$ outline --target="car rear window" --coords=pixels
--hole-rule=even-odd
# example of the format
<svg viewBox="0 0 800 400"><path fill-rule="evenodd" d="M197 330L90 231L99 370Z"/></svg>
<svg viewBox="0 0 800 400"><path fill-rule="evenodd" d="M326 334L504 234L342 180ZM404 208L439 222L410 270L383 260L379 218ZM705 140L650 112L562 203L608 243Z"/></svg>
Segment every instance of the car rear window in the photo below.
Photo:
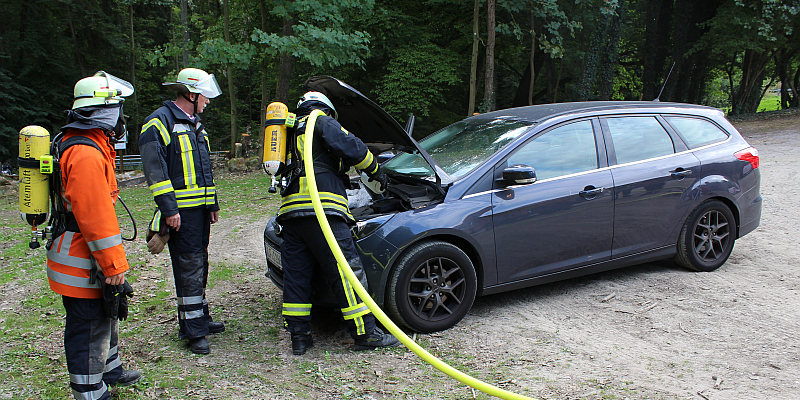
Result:
<svg viewBox="0 0 800 400"><path fill-rule="evenodd" d="M674 154L674 145L668 133L655 117L645 116L633 116L631 117L619 117L607 118L607 123L613 143L617 163L622 164Z"/></svg>
<svg viewBox="0 0 800 400"><path fill-rule="evenodd" d="M680 117L673 116L665 118L680 134L686 142L687 146L691 149L723 141L728 138L728 134L709 121L703 119L687 117Z"/></svg>

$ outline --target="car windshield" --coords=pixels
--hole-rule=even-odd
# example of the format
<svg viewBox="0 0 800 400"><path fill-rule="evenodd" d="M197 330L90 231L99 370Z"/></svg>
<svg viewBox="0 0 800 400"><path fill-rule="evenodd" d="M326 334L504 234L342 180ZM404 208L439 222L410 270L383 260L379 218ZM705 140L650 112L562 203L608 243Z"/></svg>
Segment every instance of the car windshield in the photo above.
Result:
<svg viewBox="0 0 800 400"><path fill-rule="evenodd" d="M429 136L420 142L421 147L426 150L450 177L456 180L467 174L501 148L528 130L533 122L502 119L470 119L453 124ZM394 173L421 177L433 177L434 173L432 169L419 153L404 153L388 161L381 167L385 170Z"/></svg>

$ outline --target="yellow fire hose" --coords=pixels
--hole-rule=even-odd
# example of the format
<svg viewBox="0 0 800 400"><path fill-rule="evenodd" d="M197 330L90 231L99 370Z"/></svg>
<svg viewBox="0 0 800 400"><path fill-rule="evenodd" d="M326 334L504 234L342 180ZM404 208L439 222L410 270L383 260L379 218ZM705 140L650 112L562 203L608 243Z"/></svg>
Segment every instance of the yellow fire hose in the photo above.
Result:
<svg viewBox="0 0 800 400"><path fill-rule="evenodd" d="M318 116L324 115L323 111L315 110L311 113L305 132L303 155L307 183L316 216L327 242L335 257L339 267L344 273L350 284L380 322L409 349L426 362L450 376L471 387L493 396L503 399L535 400L534 399L502 389L474 378L455 369L428 352L410 338L388 318L363 287L346 260L332 232L321 204L315 180L313 163L312 144L315 123Z"/></svg>

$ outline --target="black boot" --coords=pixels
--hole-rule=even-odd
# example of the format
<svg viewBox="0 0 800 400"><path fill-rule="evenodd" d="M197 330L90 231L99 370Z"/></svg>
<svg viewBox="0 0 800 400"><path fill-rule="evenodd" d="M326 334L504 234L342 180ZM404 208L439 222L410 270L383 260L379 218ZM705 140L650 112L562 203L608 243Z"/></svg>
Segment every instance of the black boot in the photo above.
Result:
<svg viewBox="0 0 800 400"><path fill-rule="evenodd" d="M117 381L112 386L129 386L134 384L138 382L142 377L141 373L137 370L125 370L120 376Z"/></svg>
<svg viewBox="0 0 800 400"><path fill-rule="evenodd" d="M381 347L392 347L399 344L399 340L389 333L384 333L380 328L376 327L371 333L354 337L354 350L360 351L363 350L369 350Z"/></svg>
<svg viewBox="0 0 800 400"><path fill-rule="evenodd" d="M291 334L292 350L294 355L301 355L305 354L307 350L313 347L313 339L310 333L304 334L296 334Z"/></svg>
<svg viewBox="0 0 800 400"><path fill-rule="evenodd" d="M206 337L200 337L198 338L189 339L190 343L190 349L193 353L200 354L210 354L210 347Z"/></svg>
<svg viewBox="0 0 800 400"><path fill-rule="evenodd" d="M223 322L215 321L209 321L208 324L209 333L215 334L216 333L220 333L225 331L225 327Z"/></svg>

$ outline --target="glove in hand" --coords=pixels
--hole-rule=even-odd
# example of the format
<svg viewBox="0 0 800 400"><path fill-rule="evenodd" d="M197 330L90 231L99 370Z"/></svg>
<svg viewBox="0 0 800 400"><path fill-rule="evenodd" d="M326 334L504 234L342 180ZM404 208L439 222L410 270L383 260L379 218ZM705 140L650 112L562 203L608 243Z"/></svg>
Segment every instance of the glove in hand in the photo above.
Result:
<svg viewBox="0 0 800 400"><path fill-rule="evenodd" d="M151 254L156 255L162 252L169 239L169 234L161 235L148 229L147 238L147 245L148 249Z"/></svg>
<svg viewBox="0 0 800 400"><path fill-rule="evenodd" d="M134 291L131 285L126 281L120 285L111 285L105 284L105 277L101 271L95 271L96 275L101 287L103 295L103 300L102 305L104 314L107 318L116 319L123 321L128 317L128 298L133 296Z"/></svg>
<svg viewBox="0 0 800 400"><path fill-rule="evenodd" d="M378 181L380 184L380 190L383 191L388 187L388 177L383 171L379 170L378 170L375 174L371 175L368 181L370 182L374 181Z"/></svg>

